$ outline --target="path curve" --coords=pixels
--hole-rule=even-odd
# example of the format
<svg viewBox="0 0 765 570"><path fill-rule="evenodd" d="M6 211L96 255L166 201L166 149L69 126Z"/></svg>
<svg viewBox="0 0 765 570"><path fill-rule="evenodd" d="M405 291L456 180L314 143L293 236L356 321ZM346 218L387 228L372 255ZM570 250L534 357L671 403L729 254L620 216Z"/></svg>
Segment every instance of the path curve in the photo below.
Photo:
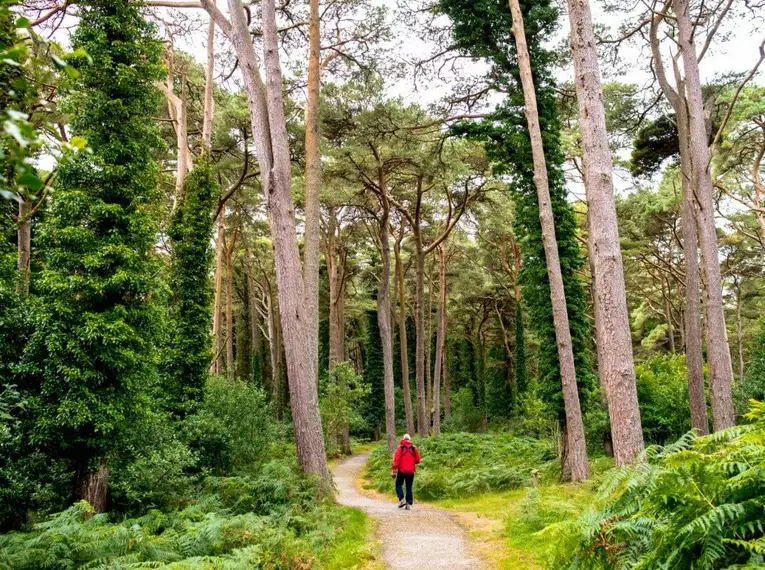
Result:
<svg viewBox="0 0 765 570"><path fill-rule="evenodd" d="M344 505L361 509L377 521L377 536L382 542L382 557L386 567L395 570L429 570L436 569L477 570L482 568L480 561L469 552L464 529L445 511L416 503L410 511L398 509L396 502L377 499L363 495L357 488L356 482L370 454L353 456L337 465L333 470L334 478L338 493L337 501ZM415 501L417 488L415 479Z"/></svg>

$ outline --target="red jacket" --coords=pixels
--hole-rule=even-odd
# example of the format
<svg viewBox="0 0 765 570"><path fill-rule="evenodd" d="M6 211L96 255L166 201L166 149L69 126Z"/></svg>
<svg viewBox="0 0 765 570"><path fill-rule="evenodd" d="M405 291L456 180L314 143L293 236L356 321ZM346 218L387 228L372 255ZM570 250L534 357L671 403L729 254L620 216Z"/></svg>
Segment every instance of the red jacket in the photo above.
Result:
<svg viewBox="0 0 765 570"><path fill-rule="evenodd" d="M416 465L420 463L421 459L420 454L416 447L412 445L411 441L407 440L401 440L401 446L398 447L393 458L393 473L397 471L404 474L413 474L416 470Z"/></svg>

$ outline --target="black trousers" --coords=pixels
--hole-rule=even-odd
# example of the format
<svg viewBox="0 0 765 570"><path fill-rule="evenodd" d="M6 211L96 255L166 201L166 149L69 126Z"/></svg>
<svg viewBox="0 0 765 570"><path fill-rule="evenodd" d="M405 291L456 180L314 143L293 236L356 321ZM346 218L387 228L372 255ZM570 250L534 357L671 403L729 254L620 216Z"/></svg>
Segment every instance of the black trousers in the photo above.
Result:
<svg viewBox="0 0 765 570"><path fill-rule="evenodd" d="M412 489L414 476L414 473L406 474L399 472L398 471L395 484L397 496L399 500L404 500L404 494L403 485L406 484L406 501L409 505L413 505L413 493Z"/></svg>

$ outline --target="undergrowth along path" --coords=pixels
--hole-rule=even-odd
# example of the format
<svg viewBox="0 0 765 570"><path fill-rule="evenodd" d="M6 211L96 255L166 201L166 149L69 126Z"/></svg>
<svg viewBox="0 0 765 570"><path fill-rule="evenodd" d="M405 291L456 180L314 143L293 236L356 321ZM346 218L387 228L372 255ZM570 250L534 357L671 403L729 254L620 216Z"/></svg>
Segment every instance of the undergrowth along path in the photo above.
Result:
<svg viewBox="0 0 765 570"><path fill-rule="evenodd" d="M462 527L446 511L416 503L410 511L397 508L397 503L391 500L383 500L362 494L357 487L359 477L368 457L368 453L351 457L335 466L333 472L338 492L338 502L344 505L361 509L377 521L377 537L382 541L382 559L387 568L394 570L448 569L461 570L477 570L485 566L470 552L469 542ZM415 501L416 497L416 482L415 478Z"/></svg>

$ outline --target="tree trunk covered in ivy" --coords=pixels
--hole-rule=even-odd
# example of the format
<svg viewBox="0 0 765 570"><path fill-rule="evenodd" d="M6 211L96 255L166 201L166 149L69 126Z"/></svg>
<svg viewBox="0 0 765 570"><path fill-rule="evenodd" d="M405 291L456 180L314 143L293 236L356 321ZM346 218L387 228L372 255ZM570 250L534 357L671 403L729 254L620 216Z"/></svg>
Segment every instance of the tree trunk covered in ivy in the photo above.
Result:
<svg viewBox="0 0 765 570"><path fill-rule="evenodd" d="M166 386L180 412L186 403L200 400L212 355L209 325L211 319L213 288L209 276L213 259L213 251L210 244L213 230L212 212L219 194L219 188L213 172L213 166L207 157L202 157L187 176L184 198L177 208L168 232L172 245L170 277L170 287L172 294L171 314L173 323L172 344L168 367L171 380Z"/></svg>
<svg viewBox="0 0 765 570"><path fill-rule="evenodd" d="M31 437L56 443L52 454L72 463L81 474L79 491L99 511L105 510L109 456L119 441L121 428L136 421L143 401L138 397L154 380L155 329L158 263L155 254L159 213L158 168L154 160L161 144L155 121L146 121L146 114L159 109L160 98L153 84L162 77L162 44L153 34L153 27L141 15L137 4L126 0L92 0L79 4L80 23L72 38L72 47L88 54L70 60L80 73L68 95L64 108L71 120L71 133L87 140L93 152L79 153L59 166L57 183L40 235L46 263L41 282L43 296L37 329L30 343L30 354L38 357L41 386L34 413L41 419ZM103 103L118 100L119 107Z"/></svg>
<svg viewBox="0 0 765 570"><path fill-rule="evenodd" d="M32 204L30 198L21 199L18 206L17 239L18 258L17 261L19 283L17 289L18 292L24 295L29 295L31 272L31 220Z"/></svg>

